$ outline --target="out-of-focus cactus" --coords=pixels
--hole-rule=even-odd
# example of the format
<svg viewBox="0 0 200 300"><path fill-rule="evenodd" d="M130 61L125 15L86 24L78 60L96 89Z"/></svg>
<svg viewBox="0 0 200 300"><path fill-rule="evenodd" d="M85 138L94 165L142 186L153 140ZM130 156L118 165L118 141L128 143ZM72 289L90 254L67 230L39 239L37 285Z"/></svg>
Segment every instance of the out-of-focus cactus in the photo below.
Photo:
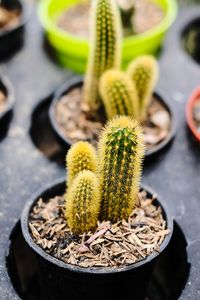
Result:
<svg viewBox="0 0 200 300"><path fill-rule="evenodd" d="M100 93L106 112L108 119L110 119L117 115L127 115L132 116L137 119L139 112L138 101L138 97L136 89L132 81L129 76L125 73L119 70L112 69L105 72L102 76L100 82Z"/></svg>
<svg viewBox="0 0 200 300"><path fill-rule="evenodd" d="M121 28L119 10L115 0L92 0L91 27L91 36L89 57L87 69L84 86L84 91L83 96L84 100L89 106L92 110L96 110L100 107L101 103L98 88L100 76L107 70L113 68L120 68L121 60Z"/></svg>
<svg viewBox="0 0 200 300"><path fill-rule="evenodd" d="M147 116L147 109L152 99L152 94L158 79L159 74L159 70L157 62L153 56L147 55L145 56L141 56L137 58L132 62L129 64L127 72L129 76L130 76L134 83L138 94L139 100L139 107L140 115L139 119L142 123L146 120Z"/></svg>

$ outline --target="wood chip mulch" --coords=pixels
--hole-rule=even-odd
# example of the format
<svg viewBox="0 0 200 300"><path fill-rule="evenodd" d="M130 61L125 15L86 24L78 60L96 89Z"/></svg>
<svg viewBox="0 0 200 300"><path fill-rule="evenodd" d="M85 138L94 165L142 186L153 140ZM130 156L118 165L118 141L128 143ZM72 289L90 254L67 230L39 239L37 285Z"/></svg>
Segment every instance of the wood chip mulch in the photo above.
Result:
<svg viewBox="0 0 200 300"><path fill-rule="evenodd" d="M106 118L103 110L99 111L99 113L94 115L90 112L89 107L82 102L82 90L79 88L75 88L67 94L63 96L57 104L56 109L56 120L58 125L66 138L73 143L82 140L88 141L95 146L97 145L99 134L102 128L105 123ZM171 118L169 113L163 105L155 98L153 98L148 111L148 115L147 122L143 125L144 131L144 138L147 150L151 149L157 145L161 142L168 136L171 126Z"/></svg>
<svg viewBox="0 0 200 300"><path fill-rule="evenodd" d="M67 225L65 218L64 196L58 196L45 202L41 199L38 200L29 217L29 225L30 231L35 242L49 254L69 264L76 265L82 267L120 267L132 264L143 259L155 251L158 252L161 244L166 236L170 231L167 227L166 221L163 218L161 208L154 205L155 196L150 199L148 199L145 191L141 191L138 195L138 206L133 211L128 221L123 220L112 225L109 221L98 222L96 231L93 233L90 232L79 236L73 235Z"/></svg>
<svg viewBox="0 0 200 300"><path fill-rule="evenodd" d="M6 98L5 94L1 91L0 92L0 113L4 111L5 110L6 102Z"/></svg>
<svg viewBox="0 0 200 300"><path fill-rule="evenodd" d="M20 15L20 10L17 9L13 10L9 10L4 7L0 5L0 30L5 31L6 31L10 30L14 28L20 24L20 19L21 19Z"/></svg>

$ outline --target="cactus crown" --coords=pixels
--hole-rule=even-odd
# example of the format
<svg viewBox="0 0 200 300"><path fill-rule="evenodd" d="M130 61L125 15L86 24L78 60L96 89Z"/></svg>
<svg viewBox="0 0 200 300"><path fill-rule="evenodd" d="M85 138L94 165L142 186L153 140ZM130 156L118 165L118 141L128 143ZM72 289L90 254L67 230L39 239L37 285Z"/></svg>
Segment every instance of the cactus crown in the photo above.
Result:
<svg viewBox="0 0 200 300"><path fill-rule="evenodd" d="M69 187L72 183L76 175L80 172L84 170L87 170L95 172L97 171L97 164L96 151L92 145L87 142L80 141L73 145L68 152L67 156L66 157L66 162L68 169L68 185Z"/></svg>
<svg viewBox="0 0 200 300"><path fill-rule="evenodd" d="M140 127L134 119L125 116L115 118L109 122L102 132L99 143L98 150L98 175L91 171L86 170L82 171L76 175L68 187L68 191L66 195L66 215L67 221L71 229L75 233L82 233L94 229L98 216L102 219L109 220L115 222L124 218L127 219L137 201L137 196L141 174L141 166L144 153L144 145ZM73 168L73 163L68 165L68 169ZM76 143L77 147L80 147L80 143Z"/></svg>
<svg viewBox="0 0 200 300"><path fill-rule="evenodd" d="M66 199L66 217L68 224L74 234L82 234L91 230L94 229L97 224L100 206L100 193L98 181L96 176L93 172L84 170L84 171L80 172L74 180L68 191Z"/></svg>
<svg viewBox="0 0 200 300"><path fill-rule="evenodd" d="M152 94L158 79L159 71L157 62L153 56L147 55L146 56L142 56L135 59L128 67L127 73L130 76L134 83L138 94L139 100L140 120L145 122L147 111L148 106L151 100Z"/></svg>
<svg viewBox="0 0 200 300"><path fill-rule="evenodd" d="M105 72L102 76L100 82L100 93L106 112L108 119L110 119L117 115L127 115L132 116L137 119L139 114L138 101L138 97L136 89L132 81L127 74L119 70L112 69Z"/></svg>
<svg viewBox="0 0 200 300"><path fill-rule="evenodd" d="M114 68L119 68L121 63L121 33L120 18L118 8L115 0L92 0L92 7L91 22L92 33L90 47L90 51L87 70L86 75L84 86L84 95L83 93L84 100L90 107L91 109L95 110L99 108L101 104L98 89L98 82L103 72L109 69Z"/></svg>
<svg viewBox="0 0 200 300"><path fill-rule="evenodd" d="M144 147L141 135L141 129L136 121L129 117L118 117L111 121L110 121L103 131L100 139L99 146L100 170L101 205L101 209L102 218L111 220L113 223L124 218L127 219L136 203L141 173L141 165L144 153Z"/></svg>

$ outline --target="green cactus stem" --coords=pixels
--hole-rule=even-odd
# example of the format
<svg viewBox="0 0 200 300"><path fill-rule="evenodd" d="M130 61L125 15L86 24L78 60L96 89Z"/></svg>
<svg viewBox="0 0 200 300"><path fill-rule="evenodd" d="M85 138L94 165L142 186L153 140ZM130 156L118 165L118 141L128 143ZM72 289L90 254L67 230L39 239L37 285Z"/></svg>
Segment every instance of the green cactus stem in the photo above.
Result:
<svg viewBox="0 0 200 300"><path fill-rule="evenodd" d="M131 213L137 201L137 195L139 190L139 186L141 174L141 167L144 154L144 144L142 135L142 131L137 121L129 117L122 116L124 117L117 117L110 121L102 132L99 143L99 147L100 171L99 169L101 196L101 213L102 219L109 220L113 223L123 219L127 219Z"/></svg>
<svg viewBox="0 0 200 300"><path fill-rule="evenodd" d="M121 60L121 28L119 10L115 0L93 0L92 2L91 27L92 31L90 45L90 50L88 64L84 86L84 90L83 95L84 100L89 106L93 110L97 110L101 106L101 102L98 90L99 80L102 74L107 70L113 68L120 68Z"/></svg>
<svg viewBox="0 0 200 300"><path fill-rule="evenodd" d="M150 103L152 99L152 94L158 79L159 74L159 70L157 62L153 56L145 55L147 56L142 56L135 59L128 67L127 73L130 76L134 83L138 94L139 100L140 121L143 122L146 120L147 116L147 110Z"/></svg>
<svg viewBox="0 0 200 300"><path fill-rule="evenodd" d="M68 171L68 187L70 187L76 175L80 172L84 170L88 170L94 172L98 171L97 170L97 163L96 150L90 143L81 141L76 143L70 148L66 157L66 163Z"/></svg>
<svg viewBox="0 0 200 300"><path fill-rule="evenodd" d="M100 193L99 184L96 176L93 172L85 170L79 173L74 180L66 195L66 217L67 223L69 227L74 234L82 234L94 230L97 225L98 217L100 209Z"/></svg>
<svg viewBox="0 0 200 300"><path fill-rule="evenodd" d="M139 104L137 92L135 87L132 81L129 76L125 73L119 70L112 69L105 72L102 76L100 82L100 93L106 112L108 119L110 119L117 115L127 115L132 116L137 119L138 118L139 110L138 104Z"/></svg>

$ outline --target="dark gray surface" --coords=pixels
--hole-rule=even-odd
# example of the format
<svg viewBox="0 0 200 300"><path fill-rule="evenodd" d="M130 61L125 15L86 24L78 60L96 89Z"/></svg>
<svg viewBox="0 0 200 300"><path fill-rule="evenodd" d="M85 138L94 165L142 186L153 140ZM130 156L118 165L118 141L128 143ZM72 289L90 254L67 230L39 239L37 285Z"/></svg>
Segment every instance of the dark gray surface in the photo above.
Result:
<svg viewBox="0 0 200 300"><path fill-rule="evenodd" d="M51 162L41 153L34 146L29 135L31 115L34 107L40 100L72 74L59 68L50 61L43 49L42 32L34 12L26 30L25 47L7 62L0 64L0 70L9 76L15 88L16 102L14 113L8 134L0 143L0 170L1 174L0 191L0 227L1 231L0 240L0 300L12 300L19 299L12 287L6 268L6 256L9 243L9 234L19 217L25 203L34 192L52 181L64 175L66 170L55 163ZM200 234L200 205L199 201L200 189L200 167L199 148L192 141L187 132L184 113L186 101L193 88L200 84L200 66L187 56L181 48L180 43L180 33L184 24L194 17L200 15L200 7L195 8L183 11L169 33L160 59L161 73L158 88L166 93L175 112L178 127L176 139L171 147L152 162L145 166L144 171L143 182L153 188L161 197L165 201L169 203L172 213L184 232L188 243L188 260L191 264L191 270L189 278L181 299L200 299L200 262L199 258Z"/></svg>

